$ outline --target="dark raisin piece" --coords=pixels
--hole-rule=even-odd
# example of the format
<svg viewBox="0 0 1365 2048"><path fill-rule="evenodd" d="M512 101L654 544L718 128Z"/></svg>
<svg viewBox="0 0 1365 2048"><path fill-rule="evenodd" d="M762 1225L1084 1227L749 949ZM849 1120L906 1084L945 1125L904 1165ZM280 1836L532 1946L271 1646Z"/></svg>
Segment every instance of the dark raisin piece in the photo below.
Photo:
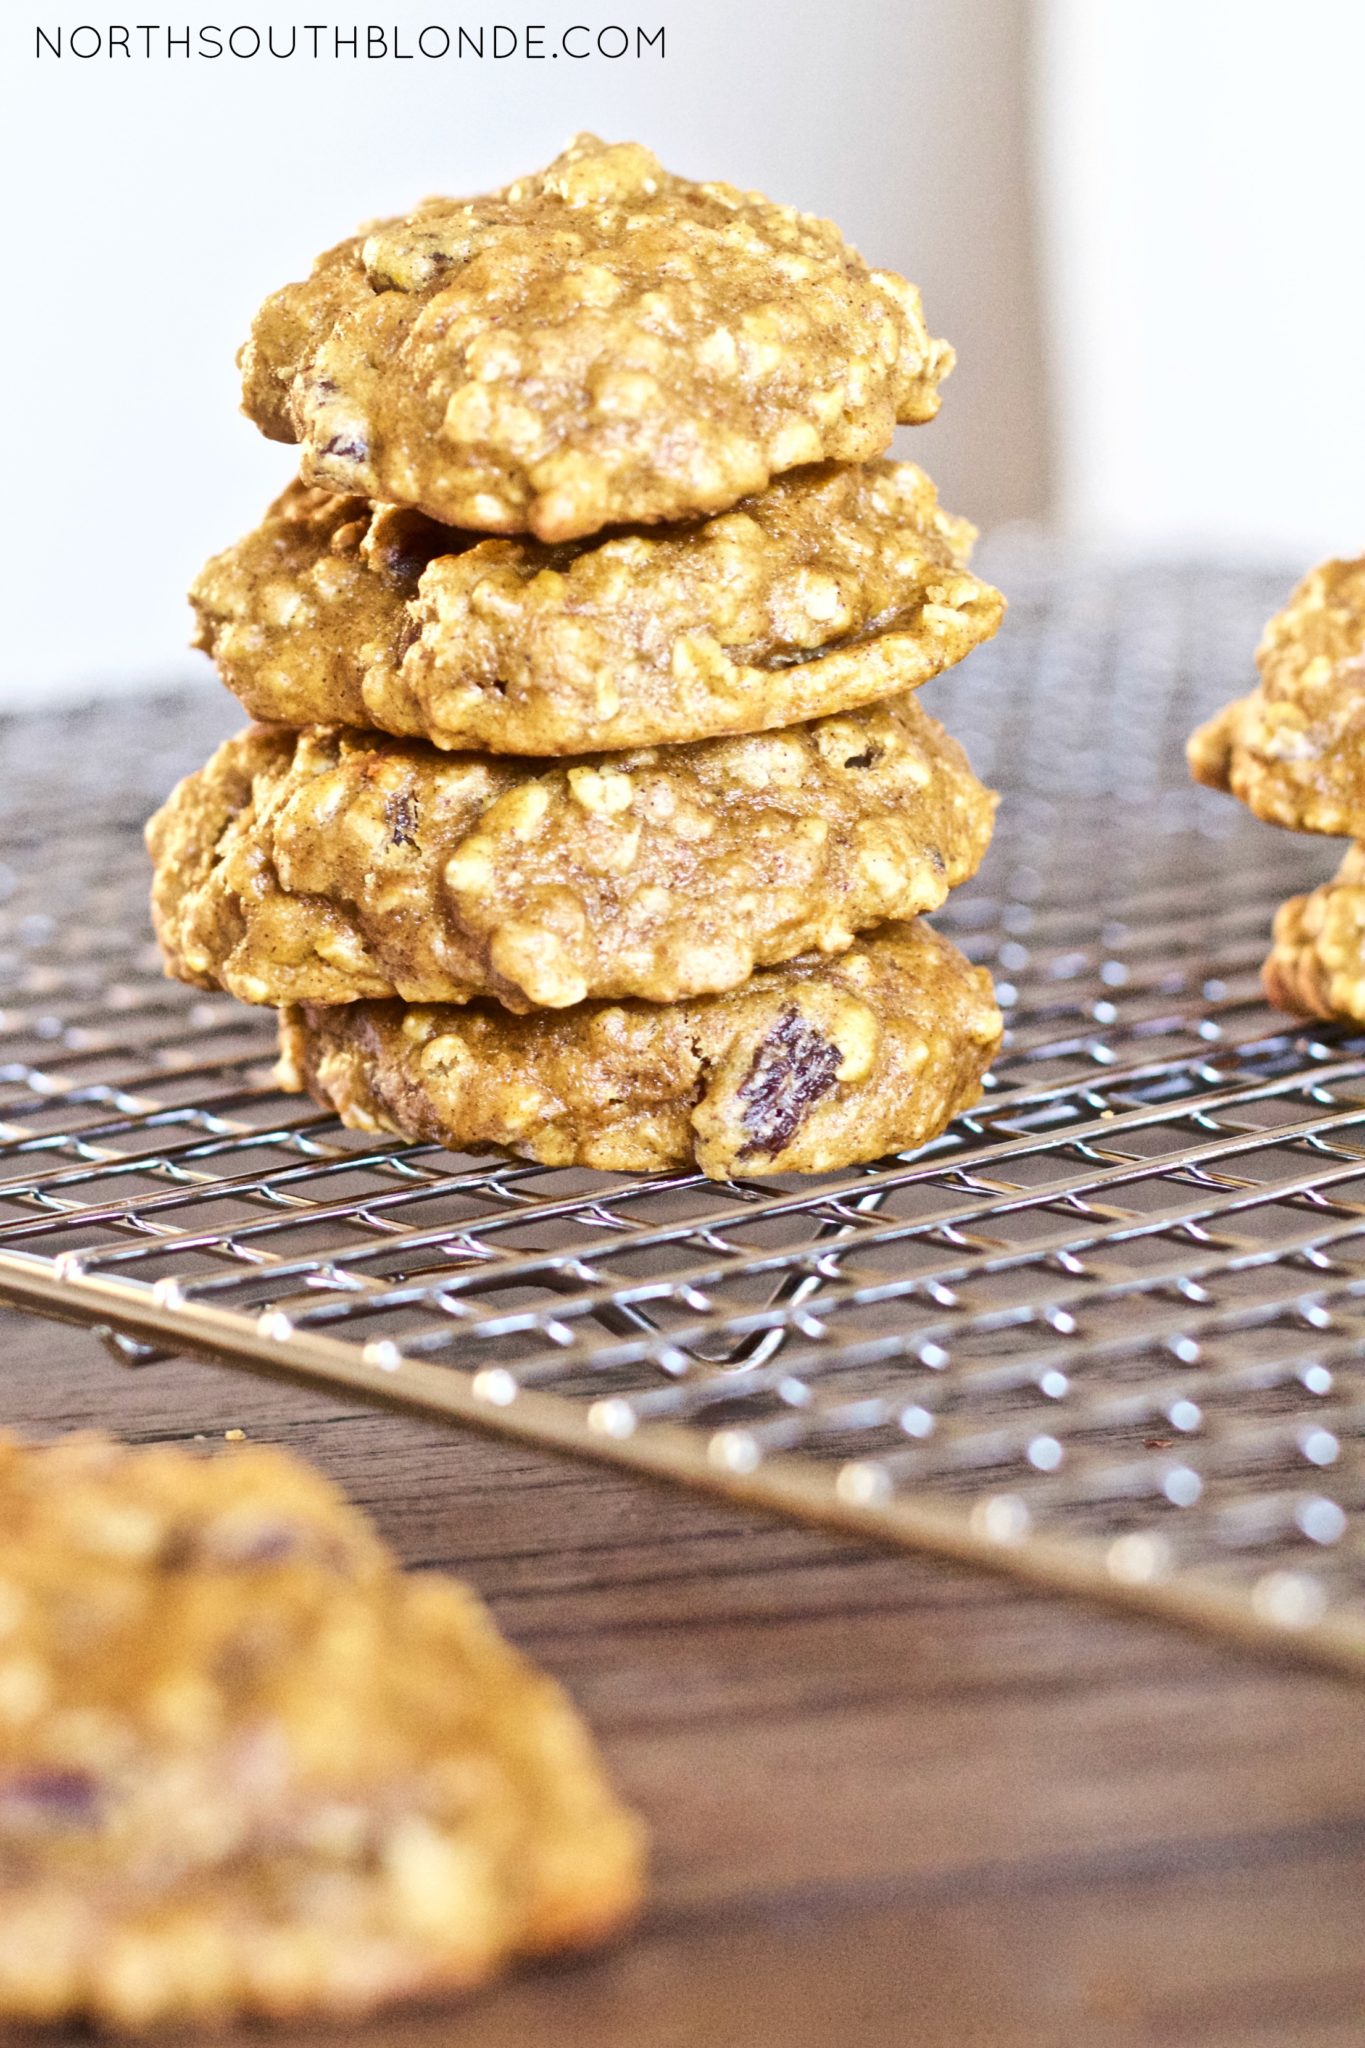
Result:
<svg viewBox="0 0 1365 2048"><path fill-rule="evenodd" d="M55 1768L26 1770L0 1782L0 1827L30 1833L92 1828L99 1820L104 1796L101 1782L92 1774L78 1768Z"/></svg>
<svg viewBox="0 0 1365 2048"><path fill-rule="evenodd" d="M379 554L380 565L386 578L405 590L415 589L423 571L435 557L452 551L450 531L414 515L392 521L388 539Z"/></svg>
<svg viewBox="0 0 1365 2048"><path fill-rule="evenodd" d="M335 435L325 444L322 453L349 461L362 463L368 460L369 453L368 444L363 438L356 436Z"/></svg>
<svg viewBox="0 0 1365 2048"><path fill-rule="evenodd" d="M390 831L392 845L417 849L418 804L414 796L405 790L391 793L385 800L384 815Z"/></svg>
<svg viewBox="0 0 1365 2048"><path fill-rule="evenodd" d="M262 1511L253 1518L234 1513L201 1527L184 1527L174 1530L161 1563L166 1571L178 1572L206 1568L214 1570L248 1570L305 1561L333 1570L344 1570L348 1559L344 1544L308 1525Z"/></svg>
<svg viewBox="0 0 1365 2048"><path fill-rule="evenodd" d="M786 1147L811 1108L834 1084L842 1058L839 1048L794 1008L783 1012L756 1053L738 1093L748 1139L743 1152L773 1157Z"/></svg>
<svg viewBox="0 0 1365 2048"><path fill-rule="evenodd" d="M867 749L853 756L847 758L843 764L846 769L860 769L872 766L880 756L880 749L869 747Z"/></svg>

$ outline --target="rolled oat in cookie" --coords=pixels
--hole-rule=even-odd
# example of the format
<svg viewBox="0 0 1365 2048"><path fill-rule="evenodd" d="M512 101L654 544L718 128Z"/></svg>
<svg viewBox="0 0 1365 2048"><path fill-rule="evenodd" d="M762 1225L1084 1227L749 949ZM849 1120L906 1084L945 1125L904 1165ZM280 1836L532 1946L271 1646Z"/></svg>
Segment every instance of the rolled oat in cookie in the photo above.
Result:
<svg viewBox="0 0 1365 2048"><path fill-rule="evenodd" d="M994 806L955 742L909 697L788 731L558 764L439 754L428 746L335 728L253 727L224 744L203 769L185 779L147 829L155 864L153 915L171 974L258 1003L339 1003L394 994L413 1002L458 1002L489 994L510 1009L559 1008L596 996L637 996L662 1002L737 987L755 970L812 949L837 954L866 926L931 910L975 870L989 842Z"/></svg>
<svg viewBox="0 0 1365 2048"><path fill-rule="evenodd" d="M865 467L820 466L795 472L728 513L675 528L619 532L592 542L553 547L529 539L493 540L434 524L420 514L291 484L258 529L205 565L191 592L201 646L252 716L285 724L344 723L430 740L442 748L550 755L665 743L782 726L917 687L994 634L1004 609L1001 595L966 570L974 530L940 508L931 481L911 463L876 462Z"/></svg>
<svg viewBox="0 0 1365 2048"><path fill-rule="evenodd" d="M581 136L548 169L484 198L430 200L326 251L307 280L287 286L264 303L241 355L244 409L270 438L302 444L304 477L343 491L415 507L448 524L563 541L623 522L676 520L725 508L794 466L828 458L862 462L885 451L896 424L932 418L953 351L928 335L915 288L891 272L870 269L830 223L719 182L697 183L666 172L648 149Z"/></svg>
<svg viewBox="0 0 1365 2048"><path fill-rule="evenodd" d="M370 1527L320 1476L285 1453L246 1446L203 1459L176 1448L130 1449L93 1437L41 1448L0 1440L0 2022L97 2022L123 2032L159 2025L178 2043L191 2025L221 2026L240 2017L362 2016L387 2003L480 1985L516 1958L598 1941L632 1917L642 1891L643 1831L611 1793L584 1728L563 1694L504 1643L475 1595L449 1579L401 1573Z"/></svg>
<svg viewBox="0 0 1365 2048"><path fill-rule="evenodd" d="M1262 819L1296 830L1365 838L1365 556L1323 563L1300 583L1284 610L1269 622L1257 653L1260 683L1248 696L1233 702L1194 734L1189 744L1189 763L1196 780L1230 792Z"/></svg>
<svg viewBox="0 0 1365 2048"><path fill-rule="evenodd" d="M386 1131L464 1151L501 1146L541 1162L635 1172L694 1165L713 1178L822 1171L922 1145L979 1095L981 1078L1000 1041L1001 1023L988 976L920 920L886 925L835 960L808 957L761 973L730 993L673 1004L591 1002L563 1012L513 1017L491 1005L410 1007L395 1002L291 1007L282 1014L281 1084L307 1090L355 1129Z"/></svg>

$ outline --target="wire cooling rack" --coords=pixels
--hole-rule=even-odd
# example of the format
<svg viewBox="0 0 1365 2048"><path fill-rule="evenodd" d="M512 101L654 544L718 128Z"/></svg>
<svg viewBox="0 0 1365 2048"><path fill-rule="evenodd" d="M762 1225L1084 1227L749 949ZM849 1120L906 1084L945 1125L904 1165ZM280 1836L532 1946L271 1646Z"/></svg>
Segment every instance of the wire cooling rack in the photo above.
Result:
<svg viewBox="0 0 1365 2048"><path fill-rule="evenodd" d="M1333 849L1266 829L1185 780L1179 747L1194 718L1245 685L1253 641L1288 580L1258 572L1052 567L1019 545L991 564L1015 601L1001 639L928 695L1007 797L988 868L939 921L996 975L1013 1027L984 1103L924 1153L813 1180L736 1182L598 1175L373 1142L271 1086L271 1017L161 980L146 921L141 817L236 719L213 690L0 727L0 1268L0 1299L99 1328L132 1361L190 1352L324 1382L905 1544L925 1547L1365 1671L1365 1036L1289 1027L1262 1006L1256 976L1274 903L1330 871Z"/></svg>

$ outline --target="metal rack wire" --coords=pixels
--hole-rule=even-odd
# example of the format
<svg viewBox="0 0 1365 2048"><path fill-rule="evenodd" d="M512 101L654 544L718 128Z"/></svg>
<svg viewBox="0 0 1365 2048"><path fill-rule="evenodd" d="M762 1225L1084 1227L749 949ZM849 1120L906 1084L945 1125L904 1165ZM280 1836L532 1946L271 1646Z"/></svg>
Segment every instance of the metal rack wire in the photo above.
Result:
<svg viewBox="0 0 1365 2048"><path fill-rule="evenodd" d="M1269 831L1185 782L1178 748L1193 718L1245 684L1250 646L1285 582L1258 572L1049 567L1019 546L992 566L1015 597L1008 631L930 697L1009 796L987 871L939 920L996 973L1013 1025L985 1102L924 1153L818 1179L714 1185L692 1176L634 1180L373 1142L271 1086L272 1019L162 981L146 924L141 817L235 719L218 694L189 694L0 727L0 1002L0 1299L100 1328L130 1360L190 1352L337 1385L886 1539L954 1555L1365 1670L1365 1036L1290 1028L1262 1006L1256 976L1273 904L1329 872L1333 850Z"/></svg>

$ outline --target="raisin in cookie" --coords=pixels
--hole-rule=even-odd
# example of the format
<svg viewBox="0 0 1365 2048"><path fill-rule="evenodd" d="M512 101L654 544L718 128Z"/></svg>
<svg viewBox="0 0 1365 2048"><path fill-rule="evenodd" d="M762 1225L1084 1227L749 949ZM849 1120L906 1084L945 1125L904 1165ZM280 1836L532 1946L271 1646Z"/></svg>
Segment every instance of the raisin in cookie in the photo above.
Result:
<svg viewBox="0 0 1365 2048"><path fill-rule="evenodd" d="M663 1002L736 987L759 967L814 949L837 954L869 925L934 909L975 870L989 843L995 799L974 777L959 746L909 698L784 732L554 766L439 754L427 746L332 728L253 727L224 744L203 769L185 779L147 829L155 864L153 919L172 974L258 1003L339 1002L394 995L416 1002L460 1002L490 994L511 1010L568 1006L589 997L636 996Z"/></svg>
<svg viewBox="0 0 1365 2048"><path fill-rule="evenodd" d="M201 646L252 716L285 724L344 723L427 739L444 748L550 755L665 743L782 726L913 688L953 664L997 630L1004 600L965 569L974 530L939 507L932 483L914 464L881 462L862 468L818 467L797 472L730 513L679 528L629 532L587 544L551 547L532 540L484 540L408 512L293 484L269 510L260 528L206 564L191 592Z"/></svg>
<svg viewBox="0 0 1365 2048"><path fill-rule="evenodd" d="M127 2031L158 2023L223 2023L238 2015L360 2014L393 2000L480 1984L515 1957L596 1941L632 1914L641 1892L642 1831L608 1789L584 1729L561 1692L504 1644L476 1597L449 1579L401 1575L366 1523L313 1471L280 1453L246 1447L203 1460L176 1449L133 1450L80 1437L46 1449L0 1442L0 2017L33 2021L91 2018Z"/></svg>
<svg viewBox="0 0 1365 2048"><path fill-rule="evenodd" d="M1197 780L1235 795L1260 818L1296 830L1365 838L1365 557L1323 563L1300 583L1286 608L1269 623L1257 653L1260 685L1196 732L1188 745L1191 770Z"/></svg>
<svg viewBox="0 0 1365 2048"><path fill-rule="evenodd" d="M922 921L887 925L834 961L810 957L760 974L732 993L672 1005L591 1003L563 1013L515 1018L491 1006L412 1008L393 1002L291 1007L282 1014L281 1083L309 1091L353 1128L388 1131L462 1150L501 1146L546 1163L642 1172L695 1163L711 1178L828 1170L925 1143L979 1094L981 1078L1000 1041L1001 1022L988 977Z"/></svg>
<svg viewBox="0 0 1365 2048"><path fill-rule="evenodd" d="M870 269L830 223L721 183L696 183L667 173L647 149L581 136L546 171L476 200L432 199L325 252L307 280L284 287L263 305L241 357L244 409L271 439L302 443L304 476L350 493L412 506L453 525L562 541L622 522L675 520L727 507L789 468L823 458L864 461L886 449L896 424L932 418L953 351L928 335L915 289L893 273Z"/></svg>

